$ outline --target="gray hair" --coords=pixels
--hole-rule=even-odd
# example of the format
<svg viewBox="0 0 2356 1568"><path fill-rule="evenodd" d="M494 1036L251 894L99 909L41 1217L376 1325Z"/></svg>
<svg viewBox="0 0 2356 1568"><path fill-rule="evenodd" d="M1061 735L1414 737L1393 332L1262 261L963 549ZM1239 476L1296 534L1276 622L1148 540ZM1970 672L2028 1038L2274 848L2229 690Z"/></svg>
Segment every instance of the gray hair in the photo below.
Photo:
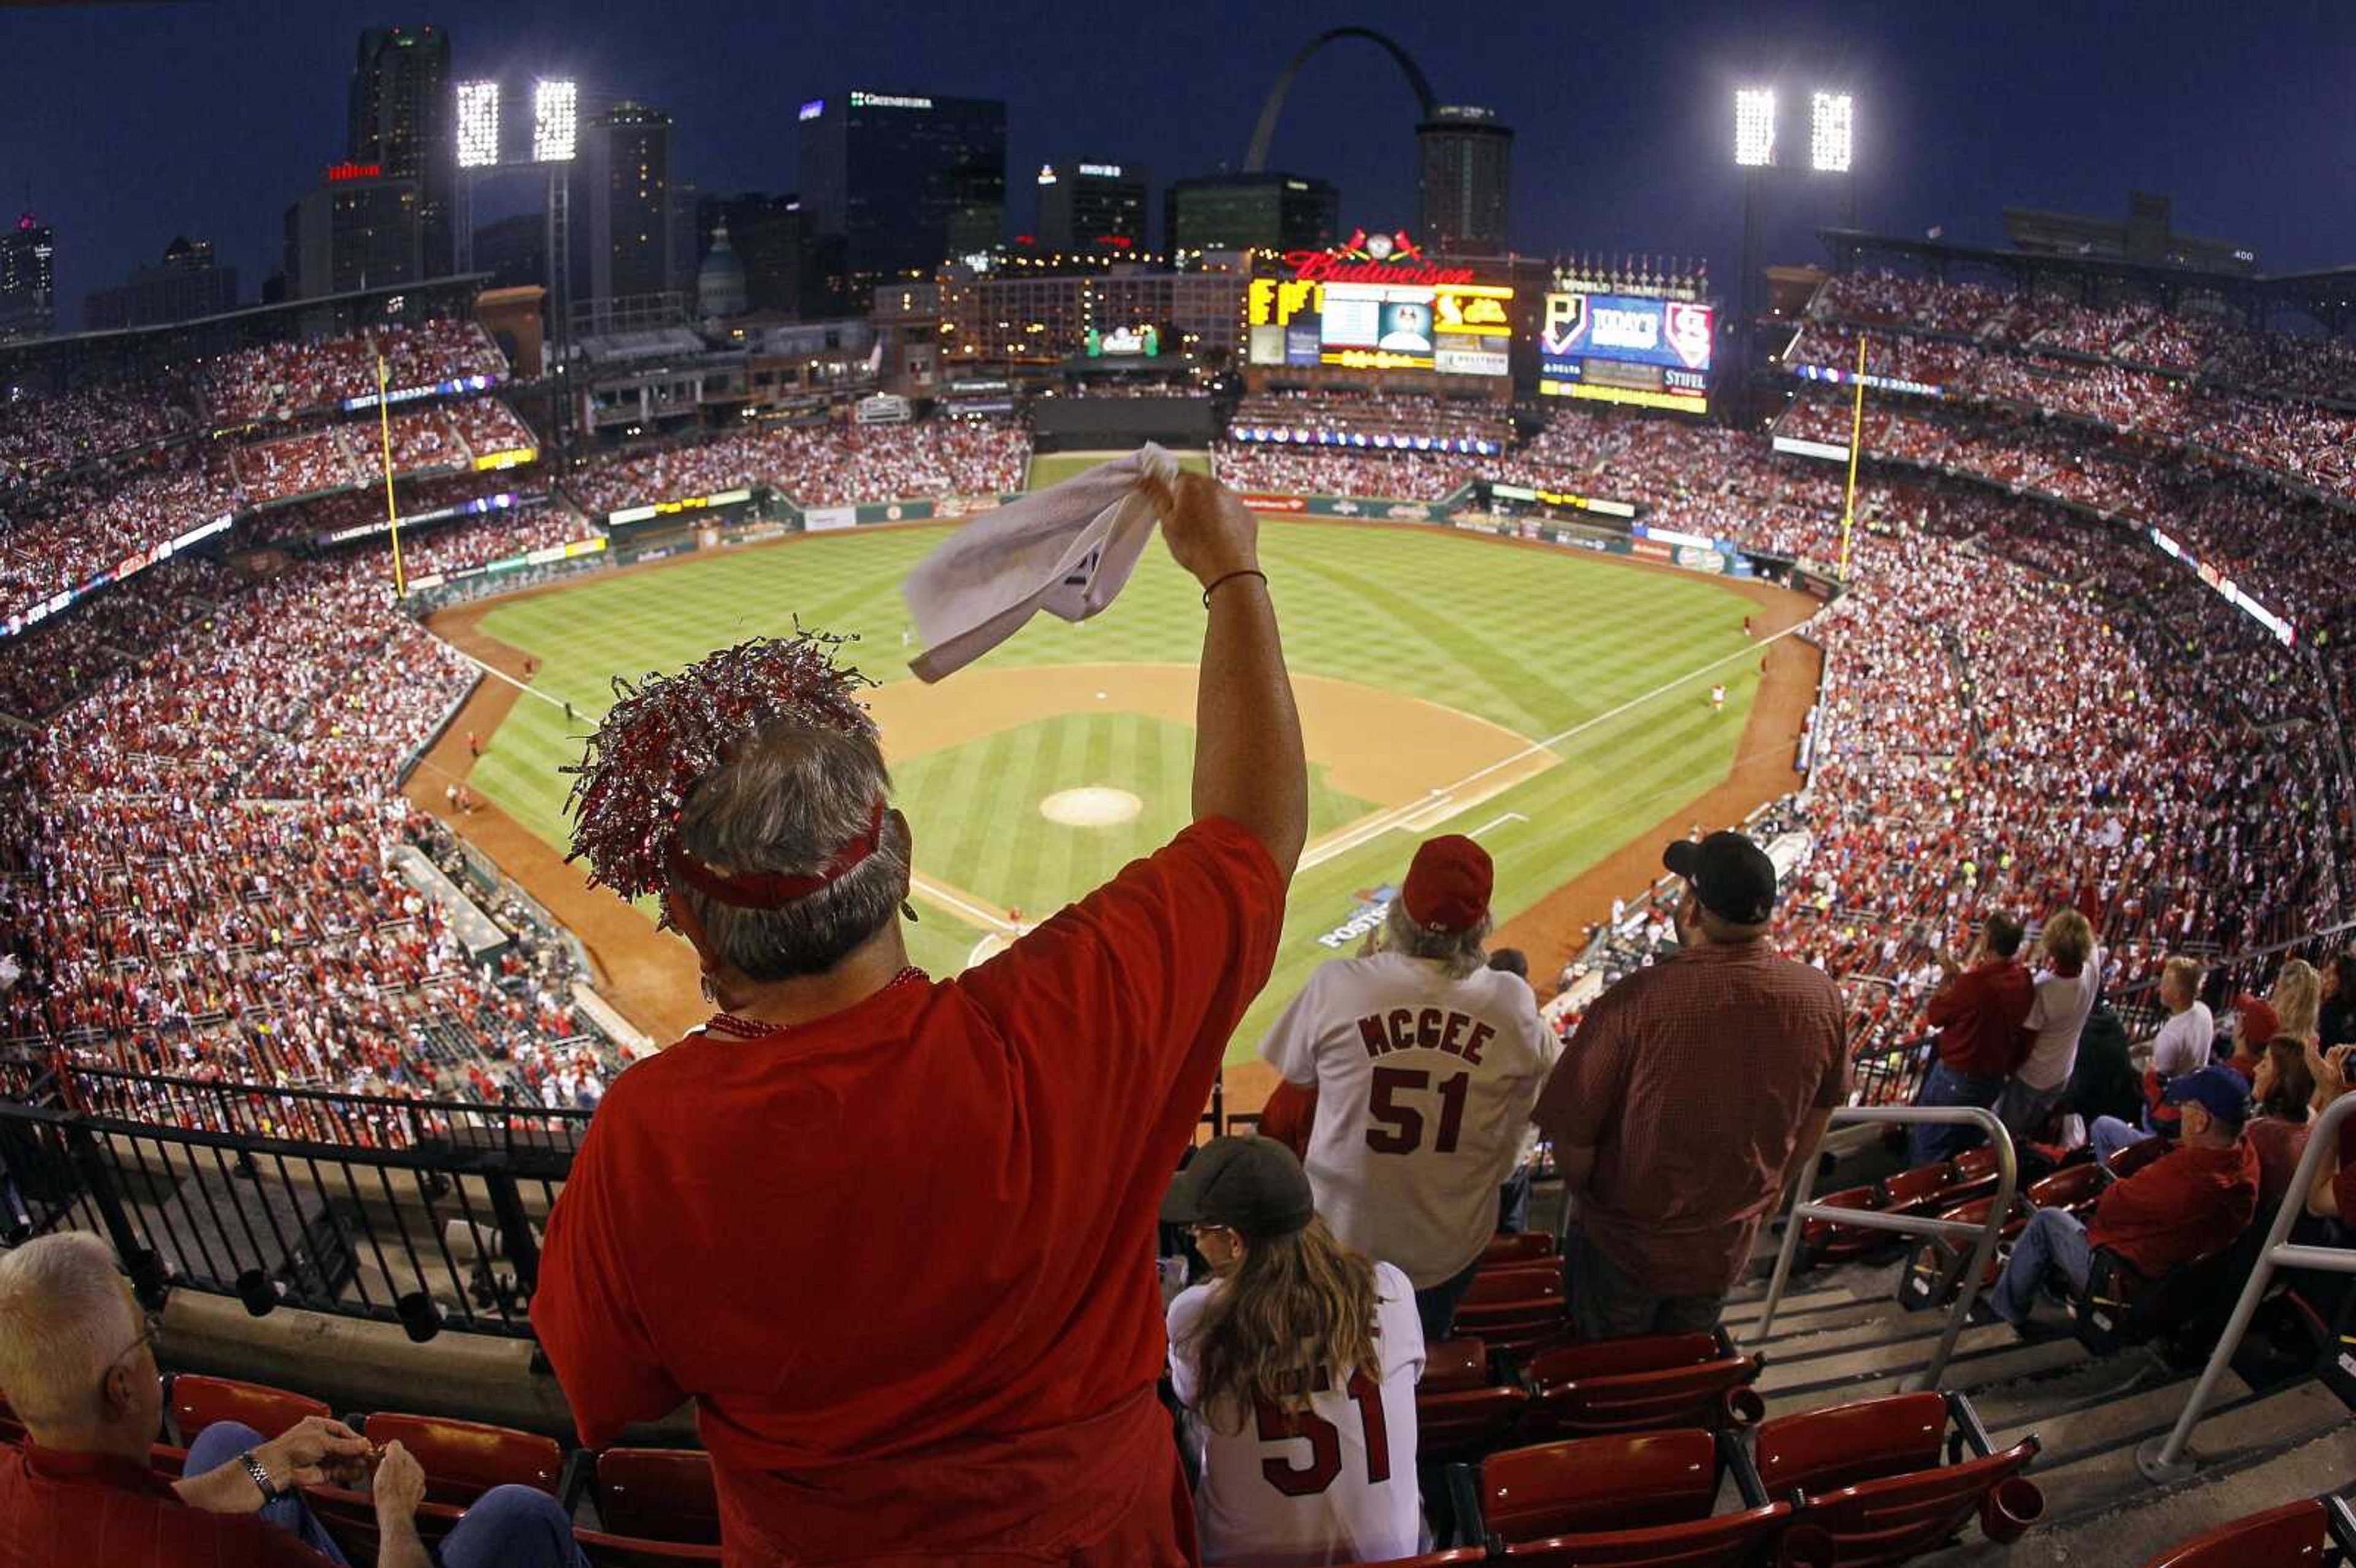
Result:
<svg viewBox="0 0 2356 1568"><path fill-rule="evenodd" d="M865 834L877 803L888 795L890 779L874 736L785 720L761 730L691 794L680 817L680 840L684 852L718 871L806 875L817 872L842 846ZM725 905L675 880L669 896L684 903L705 934L708 948L752 979L768 981L827 972L886 924L907 892L910 846L905 828L887 816L875 852L827 887L769 911Z"/></svg>
<svg viewBox="0 0 2356 1568"><path fill-rule="evenodd" d="M1403 897L1393 897L1386 912L1382 945L1384 950L1439 963L1451 978L1461 979L1483 968L1487 961L1483 945L1494 924L1485 912L1476 925L1456 933L1420 925L1407 912Z"/></svg>
<svg viewBox="0 0 2356 1568"><path fill-rule="evenodd" d="M0 1255L0 1389L21 1418L37 1426L77 1432L102 1416L96 1396L110 1367L136 1341L137 1318L109 1248L87 1232L62 1232L37 1238Z"/></svg>

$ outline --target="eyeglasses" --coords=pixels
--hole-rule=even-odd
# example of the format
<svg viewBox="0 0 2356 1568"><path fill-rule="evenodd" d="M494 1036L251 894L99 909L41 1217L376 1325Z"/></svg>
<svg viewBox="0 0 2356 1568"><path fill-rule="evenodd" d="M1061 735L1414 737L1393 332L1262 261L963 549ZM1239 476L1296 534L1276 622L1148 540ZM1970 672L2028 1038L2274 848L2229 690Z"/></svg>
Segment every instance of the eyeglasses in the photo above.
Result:
<svg viewBox="0 0 2356 1568"><path fill-rule="evenodd" d="M151 1347L157 1342L163 1325L161 1316L154 1312L142 1312L142 1330L131 1343L108 1362L109 1370L145 1346Z"/></svg>

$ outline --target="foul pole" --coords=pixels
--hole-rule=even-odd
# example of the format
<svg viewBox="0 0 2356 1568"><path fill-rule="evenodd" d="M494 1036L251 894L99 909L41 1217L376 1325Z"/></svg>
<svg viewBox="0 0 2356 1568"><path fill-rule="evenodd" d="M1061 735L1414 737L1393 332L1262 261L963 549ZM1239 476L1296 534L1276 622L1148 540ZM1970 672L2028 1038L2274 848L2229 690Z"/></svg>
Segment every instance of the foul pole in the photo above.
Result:
<svg viewBox="0 0 2356 1568"><path fill-rule="evenodd" d="M397 601L406 597L405 576L399 536L397 510L394 494L394 475L390 436L387 363L380 348L376 356L377 379L379 383L380 435L388 522L391 541L391 552Z"/></svg>
<svg viewBox="0 0 2356 1568"><path fill-rule="evenodd" d="M1848 575L1859 449L1861 443L1861 419L1868 336L1860 332L1854 389L1851 438L1849 444L1847 484L1842 523L1838 575L1844 581Z"/></svg>

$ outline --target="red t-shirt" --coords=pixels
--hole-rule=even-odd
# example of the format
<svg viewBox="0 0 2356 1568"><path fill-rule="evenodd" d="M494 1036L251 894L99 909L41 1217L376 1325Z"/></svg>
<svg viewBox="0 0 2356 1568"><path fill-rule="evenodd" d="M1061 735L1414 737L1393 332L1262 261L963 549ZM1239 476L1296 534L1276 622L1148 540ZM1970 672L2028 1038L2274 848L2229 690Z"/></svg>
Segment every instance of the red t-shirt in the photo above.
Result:
<svg viewBox="0 0 2356 1568"><path fill-rule="evenodd" d="M2182 1144L2112 1187L2101 1196L2087 1232L2090 1244L2116 1252L2147 1279L2230 1244L2253 1220L2260 1182L2260 1161L2247 1136L2221 1150Z"/></svg>
<svg viewBox="0 0 2356 1568"><path fill-rule="evenodd" d="M1193 1136L1235 1025L1270 974L1285 888L1260 843L1229 822L1200 823L988 962L948 981L894 986L832 1017L752 1040L701 1032L621 1074L600 1107L548 1225L532 1322L566 1390L584 1444L610 1444L626 1421L661 1417L692 1393L717 1475L730 1563L1073 1555L1144 1563L1187 1561L1193 1546L1168 1420L1153 1395L1166 1345L1151 1246L1160 1199Z"/></svg>
<svg viewBox="0 0 2356 1568"><path fill-rule="evenodd" d="M145 1466L119 1457L50 1450L31 1445L0 1445L0 1568L58 1568L85 1564L108 1568L330 1568L329 1560L256 1516L219 1514L198 1509L183 1502L165 1478Z"/></svg>
<svg viewBox="0 0 2356 1568"><path fill-rule="evenodd" d="M1986 1080L2008 1077L2025 1058L2033 1038L2023 1028L2034 1001L2033 979L2027 968L2015 960L1993 959L1961 974L1933 995L1927 1008L1927 1019L1940 1029L1936 1046L1941 1058L1952 1071Z"/></svg>

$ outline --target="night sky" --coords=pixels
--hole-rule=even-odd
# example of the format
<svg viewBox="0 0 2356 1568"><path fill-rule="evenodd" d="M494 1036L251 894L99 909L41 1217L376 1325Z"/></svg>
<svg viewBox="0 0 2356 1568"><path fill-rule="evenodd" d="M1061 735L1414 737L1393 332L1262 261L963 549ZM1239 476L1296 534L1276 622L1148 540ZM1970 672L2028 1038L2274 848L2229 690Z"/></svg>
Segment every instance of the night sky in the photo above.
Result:
<svg viewBox="0 0 2356 1568"><path fill-rule="evenodd" d="M175 232L212 239L250 300L279 261L283 210L342 153L347 80L361 26L433 21L453 33L455 74L503 77L511 114L534 73L577 75L589 104L632 96L676 117L674 175L710 191L794 188L795 105L849 87L1001 97L1009 102L1009 227L1031 226L1033 169L1051 157L1141 162L1163 180L1240 164L1260 102L1289 56L1317 31L1354 22L1389 33L1419 60L1440 99L1494 106L1515 129L1513 234L1521 250L1707 254L1722 292L1739 243L1740 179L1730 162L1732 87L1772 77L1802 100L1818 80L1847 78L1858 98L1859 218L1867 228L1996 243L2007 202L2122 217L2130 186L2171 194L2179 230L2254 245L2269 272L2356 263L2356 5L2350 0L2254 0L2233 6L2159 0L1893 0L1848 5L1790 0L1591 0L1582 5L1284 6L1212 0L1184 5L756 5L710 0L514 0L401 14L336 0L27 7L0 0L0 208L30 205L57 227L60 323L79 324L82 293L155 258ZM1270 165L1333 178L1342 188L1344 223L1387 228L1413 223L1412 97L1392 63L1371 44L1344 40L1312 59L1290 97ZM1832 185L1794 176L1772 193L1768 261L1821 261L1811 229L1839 213ZM536 200L530 176L485 194L477 221ZM1785 121L1785 146L1804 155L1804 112Z"/></svg>

